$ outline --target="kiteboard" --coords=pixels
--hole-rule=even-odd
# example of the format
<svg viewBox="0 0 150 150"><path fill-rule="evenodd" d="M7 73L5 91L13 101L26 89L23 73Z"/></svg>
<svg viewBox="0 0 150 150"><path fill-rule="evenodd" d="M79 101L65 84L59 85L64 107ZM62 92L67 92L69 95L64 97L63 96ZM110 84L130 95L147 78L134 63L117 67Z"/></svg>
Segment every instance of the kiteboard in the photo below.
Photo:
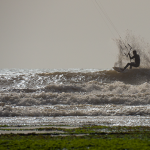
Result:
<svg viewBox="0 0 150 150"><path fill-rule="evenodd" d="M114 70L118 72L123 72L124 71L123 68L117 67L113 67Z"/></svg>

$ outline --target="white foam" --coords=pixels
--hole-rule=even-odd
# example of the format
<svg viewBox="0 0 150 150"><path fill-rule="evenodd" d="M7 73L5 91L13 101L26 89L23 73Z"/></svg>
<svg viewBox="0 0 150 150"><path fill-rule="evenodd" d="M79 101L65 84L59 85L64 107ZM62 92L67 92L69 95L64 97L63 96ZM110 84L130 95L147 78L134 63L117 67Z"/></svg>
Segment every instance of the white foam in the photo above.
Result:
<svg viewBox="0 0 150 150"><path fill-rule="evenodd" d="M120 126L150 126L150 117L148 116L127 116L67 116L63 117L0 117L0 125L8 125L12 126L25 125L30 125L28 126L35 125L35 126L42 125L70 125L74 126L89 125L95 125Z"/></svg>
<svg viewBox="0 0 150 150"><path fill-rule="evenodd" d="M150 114L149 108L150 100L150 89L149 74L144 73L149 71L147 70L131 70L124 74L120 74L112 70L105 70L96 72L87 70L85 71L81 70L60 72L47 72L34 70L30 71L19 71L19 75L16 70L14 71L10 71L6 74L6 78L1 72L0 79L2 84L1 85L0 97L0 116L33 116L83 116L114 116L118 115L119 116L124 115L122 116L133 115L131 116L139 115L144 116ZM137 79L142 83L136 83ZM145 77L143 79L143 72Z"/></svg>
<svg viewBox="0 0 150 150"><path fill-rule="evenodd" d="M146 116L150 115L150 106L142 106L144 105L138 106L131 106L113 105L59 105L49 106L45 105L39 106L13 106L5 105L4 107L0 107L0 116L8 117L15 116L33 116L31 117L38 116L130 116L128 115L134 116L139 115L144 116Z"/></svg>

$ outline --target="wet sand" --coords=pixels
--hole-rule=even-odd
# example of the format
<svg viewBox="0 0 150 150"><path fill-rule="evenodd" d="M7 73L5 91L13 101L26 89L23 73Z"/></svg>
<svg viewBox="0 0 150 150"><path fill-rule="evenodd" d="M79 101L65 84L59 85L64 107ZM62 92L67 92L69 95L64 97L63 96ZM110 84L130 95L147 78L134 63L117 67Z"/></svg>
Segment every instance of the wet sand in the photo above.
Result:
<svg viewBox="0 0 150 150"><path fill-rule="evenodd" d="M59 129L73 129L78 128L80 127L66 126L28 126L16 127L10 126L12 127L0 127L0 134L49 134L56 135L60 135L65 133L64 131L56 130ZM50 131L45 130L47 129L50 128ZM41 131L37 130L39 129L44 129Z"/></svg>
<svg viewBox="0 0 150 150"><path fill-rule="evenodd" d="M93 125L112 126L150 126L150 117L148 116L91 116L75 116L77 117L71 116L67 116L69 117L1 117L0 120L0 125L8 125L8 127L0 127L0 134L49 134L53 136L57 135L58 137L66 133L62 130L64 129L73 129L78 128L84 125ZM40 127L40 131L39 129Z"/></svg>

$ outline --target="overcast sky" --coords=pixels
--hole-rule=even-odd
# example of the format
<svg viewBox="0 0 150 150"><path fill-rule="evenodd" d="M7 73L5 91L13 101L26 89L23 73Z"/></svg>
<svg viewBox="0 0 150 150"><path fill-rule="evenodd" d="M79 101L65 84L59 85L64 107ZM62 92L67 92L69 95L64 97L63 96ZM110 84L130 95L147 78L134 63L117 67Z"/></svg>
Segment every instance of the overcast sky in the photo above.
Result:
<svg viewBox="0 0 150 150"><path fill-rule="evenodd" d="M51 69L58 68L96 68L103 69L112 68L117 56L117 49L113 40L111 39L118 38L118 35L111 23L109 23L106 14L110 19L120 35L124 36L125 31L130 30L143 37L148 43L150 40L150 0L97 0L97 4L94 0L0 0L0 64L0 68L47 68ZM99 7L103 8L104 14Z"/></svg>

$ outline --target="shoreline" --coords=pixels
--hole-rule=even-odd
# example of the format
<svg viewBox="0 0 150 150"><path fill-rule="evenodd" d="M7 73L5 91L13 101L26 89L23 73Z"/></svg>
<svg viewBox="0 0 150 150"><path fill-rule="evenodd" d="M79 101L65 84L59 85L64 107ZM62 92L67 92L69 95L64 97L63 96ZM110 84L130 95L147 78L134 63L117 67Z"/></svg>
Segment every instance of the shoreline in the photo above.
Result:
<svg viewBox="0 0 150 150"><path fill-rule="evenodd" d="M47 125L62 126L60 125L75 126L92 125L111 126L150 126L150 116L64 116L60 117L60 116L58 117L0 117L0 125L15 126L39 126Z"/></svg>

